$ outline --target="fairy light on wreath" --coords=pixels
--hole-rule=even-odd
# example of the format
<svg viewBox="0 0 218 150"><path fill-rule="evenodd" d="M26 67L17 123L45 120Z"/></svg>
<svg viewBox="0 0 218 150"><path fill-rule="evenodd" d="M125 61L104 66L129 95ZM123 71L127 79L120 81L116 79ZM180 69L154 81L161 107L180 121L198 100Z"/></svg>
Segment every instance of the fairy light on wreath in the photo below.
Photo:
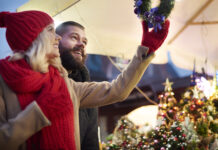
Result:
<svg viewBox="0 0 218 150"><path fill-rule="evenodd" d="M175 2L175 0L160 0L160 3L158 7L152 8L151 7L151 0L134 0L135 2L135 6L134 4L135 9L134 11L139 17L140 18L146 21L149 28L154 28L155 32L157 32L157 30L161 30L162 29L161 24L167 19L171 12L174 6Z"/></svg>

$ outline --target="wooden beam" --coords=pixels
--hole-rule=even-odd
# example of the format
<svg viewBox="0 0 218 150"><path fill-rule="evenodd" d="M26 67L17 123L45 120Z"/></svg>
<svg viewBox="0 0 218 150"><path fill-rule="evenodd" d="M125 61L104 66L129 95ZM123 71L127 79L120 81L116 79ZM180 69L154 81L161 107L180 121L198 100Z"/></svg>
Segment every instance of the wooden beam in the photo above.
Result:
<svg viewBox="0 0 218 150"><path fill-rule="evenodd" d="M201 22L193 22L189 24L191 25L209 25L218 24L218 21L203 21Z"/></svg>
<svg viewBox="0 0 218 150"><path fill-rule="evenodd" d="M171 40L169 40L168 44L171 44L184 30L196 19L199 15L200 14L215 0L208 0L196 13L192 16L180 30L173 36Z"/></svg>

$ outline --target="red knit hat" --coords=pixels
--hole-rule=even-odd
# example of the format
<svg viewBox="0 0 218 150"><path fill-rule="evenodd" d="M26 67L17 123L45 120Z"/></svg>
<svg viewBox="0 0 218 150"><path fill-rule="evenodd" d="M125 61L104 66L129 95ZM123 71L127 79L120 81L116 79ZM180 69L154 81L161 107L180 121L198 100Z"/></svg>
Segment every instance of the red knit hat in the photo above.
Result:
<svg viewBox="0 0 218 150"><path fill-rule="evenodd" d="M9 45L13 51L25 51L30 47L32 43L37 37L42 30L48 25L52 23L53 23L53 19L47 14L43 12L39 11L25 11L21 12L14 13L6 12L0 12L0 27L5 27L6 29L6 38Z"/></svg>

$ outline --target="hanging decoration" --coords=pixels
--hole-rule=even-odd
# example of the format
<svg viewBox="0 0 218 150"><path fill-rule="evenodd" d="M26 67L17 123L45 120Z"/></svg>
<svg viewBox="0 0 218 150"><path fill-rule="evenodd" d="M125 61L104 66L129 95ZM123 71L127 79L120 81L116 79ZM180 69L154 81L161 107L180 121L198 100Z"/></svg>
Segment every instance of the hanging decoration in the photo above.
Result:
<svg viewBox="0 0 218 150"><path fill-rule="evenodd" d="M134 4L135 10L134 9L135 14L137 14L139 18L146 21L149 28L154 28L157 33L157 30L161 30L162 29L161 24L167 19L171 12L174 6L175 2L175 0L160 0L160 3L158 7L151 8L151 0L134 0L135 2L135 6Z"/></svg>

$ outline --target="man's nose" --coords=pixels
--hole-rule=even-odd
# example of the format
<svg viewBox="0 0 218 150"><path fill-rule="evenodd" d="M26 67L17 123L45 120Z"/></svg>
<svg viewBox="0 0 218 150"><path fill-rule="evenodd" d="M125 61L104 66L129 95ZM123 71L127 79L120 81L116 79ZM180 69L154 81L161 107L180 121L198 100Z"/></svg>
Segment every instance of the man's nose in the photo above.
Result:
<svg viewBox="0 0 218 150"><path fill-rule="evenodd" d="M80 40L79 40L77 44L83 48L85 48L85 43Z"/></svg>

